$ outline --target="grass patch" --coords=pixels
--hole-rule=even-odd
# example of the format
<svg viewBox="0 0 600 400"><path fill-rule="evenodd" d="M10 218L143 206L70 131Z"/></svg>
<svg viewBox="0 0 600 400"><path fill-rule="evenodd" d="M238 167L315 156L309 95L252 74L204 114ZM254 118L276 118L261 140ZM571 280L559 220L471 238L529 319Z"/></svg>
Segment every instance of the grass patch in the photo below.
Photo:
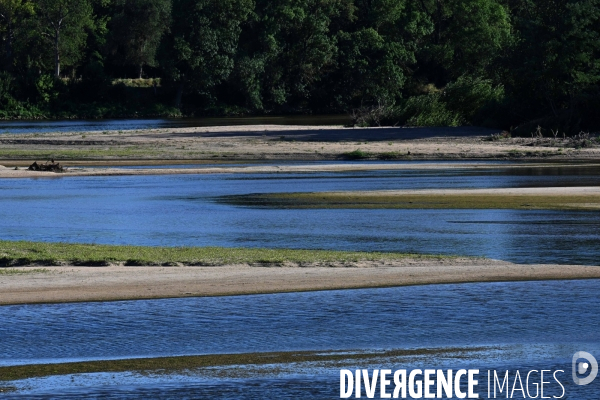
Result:
<svg viewBox="0 0 600 400"><path fill-rule="evenodd" d="M268 249L205 247L170 247L124 246L81 244L0 241L0 267L12 267L22 265L80 265L101 266L119 263L132 266L143 265L174 265L211 266L241 264L267 264L280 265L286 263L308 264L317 263L350 262L395 260L406 258L448 258L448 256L437 256L397 253L361 252L316 250Z"/></svg>
<svg viewBox="0 0 600 400"><path fill-rule="evenodd" d="M389 351L362 353L350 353L343 351L308 351L209 355L150 358L67 363L57 364L44 364L4 367L0 367L0 381L11 381L36 377L88 373L111 372L115 373L132 371L151 373L175 373L193 369L209 367L239 365L247 365L284 364L306 362L322 362L377 359L395 357L433 356L448 355L459 355L466 352L473 352L485 350L485 348L446 348L440 349L389 350Z"/></svg>
<svg viewBox="0 0 600 400"><path fill-rule="evenodd" d="M39 274L48 273L51 271L49 270L44 268L28 269L27 270L11 268L3 268L1 269L0 270L0 276L20 275L33 274Z"/></svg>
<svg viewBox="0 0 600 400"><path fill-rule="evenodd" d="M225 202L232 205L258 207L307 209L312 208L330 209L341 208L372 209L534 209L557 210L600 210L600 196L594 195L575 195L479 194L433 194L429 193L417 194L397 194L327 192L321 193L286 193L227 196L220 198Z"/></svg>
<svg viewBox="0 0 600 400"><path fill-rule="evenodd" d="M355 151L343 153L343 157L346 159L351 160L358 160L367 159L371 157L371 154L367 152L363 151L359 149L353 150Z"/></svg>
<svg viewBox="0 0 600 400"><path fill-rule="evenodd" d="M56 149L40 150L18 149L0 149L0 158L11 159L47 159L51 158L62 159L76 159L95 158L118 157L147 157L158 156L161 152L147 148L133 147L124 147L126 148L104 149L97 148L81 149Z"/></svg>

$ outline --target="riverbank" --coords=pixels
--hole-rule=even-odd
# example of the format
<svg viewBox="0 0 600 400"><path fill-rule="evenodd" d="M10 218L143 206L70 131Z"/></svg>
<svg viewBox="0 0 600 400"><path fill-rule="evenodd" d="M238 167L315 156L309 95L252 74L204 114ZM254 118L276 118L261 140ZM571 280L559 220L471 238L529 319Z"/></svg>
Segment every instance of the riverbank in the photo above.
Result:
<svg viewBox="0 0 600 400"><path fill-rule="evenodd" d="M182 167L182 162L173 162L169 160L145 161L104 161L99 163L92 161L75 161L68 164L77 166L67 168L61 173L41 171L31 171L21 166L25 161L4 161L4 165L0 165L0 178L49 178L83 176L122 176L161 175L236 174L296 173L340 172L349 171L414 170L434 170L444 171L469 168L478 170L495 169L498 165L490 163L463 162L409 163L404 162L368 163L352 162L346 163L289 165L283 164L263 165L248 165L240 164L225 166L212 165L187 167ZM506 169L533 168L545 169L574 166L589 168L600 168L600 164L594 163L580 163L576 164L559 162L533 163L515 163L503 164L502 168ZM150 166L154 168L123 168L136 165L143 166ZM195 160L193 164L207 164L207 162Z"/></svg>
<svg viewBox="0 0 600 400"><path fill-rule="evenodd" d="M461 258L432 260L408 259L389 261L372 261L320 264L301 264L287 263L282 266L254 266L243 264L208 267L113 266L105 267L56 266L11 268L12 273L0 276L0 305L15 304L98 301L231 295L385 287L450 283L583 279L600 279L600 268L595 266L561 265L521 265L486 259L465 259Z"/></svg>
<svg viewBox="0 0 600 400"><path fill-rule="evenodd" d="M311 208L328 209L353 208L360 209L497 209L540 210L600 210L600 187L553 187L531 188L459 189L394 190L374 191L314 192L256 194L225 196L221 200L232 205L259 207L307 209Z"/></svg>
<svg viewBox="0 0 600 400"><path fill-rule="evenodd" d="M250 126L235 126L106 131L17 134L0 133L0 165L25 167L32 162L53 158L67 166L80 162L94 163L99 161L116 163L135 161L141 164L156 161L167 163L174 161L195 163L201 161L231 162L262 161L383 160L518 160L541 161L583 161L600 160L600 142L593 137L583 145L568 139L528 138L501 138L497 130L473 127L421 128L344 128L340 126L303 126L254 125Z"/></svg>

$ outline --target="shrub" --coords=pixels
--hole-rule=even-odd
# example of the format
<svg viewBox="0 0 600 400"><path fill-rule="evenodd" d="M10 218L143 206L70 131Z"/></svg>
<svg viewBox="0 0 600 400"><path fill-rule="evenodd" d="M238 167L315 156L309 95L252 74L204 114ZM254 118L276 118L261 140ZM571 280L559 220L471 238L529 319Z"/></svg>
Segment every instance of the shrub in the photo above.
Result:
<svg viewBox="0 0 600 400"><path fill-rule="evenodd" d="M345 158L353 160L364 159L370 158L371 156L370 154L359 149L357 149L351 152L344 153Z"/></svg>
<svg viewBox="0 0 600 400"><path fill-rule="evenodd" d="M479 115L482 109L492 104L496 105L503 101L504 93L503 86L493 86L491 81L480 78L474 78L467 76L461 76L454 82L449 83L443 91L442 99L448 110L459 115L463 122L472 123Z"/></svg>
<svg viewBox="0 0 600 400"><path fill-rule="evenodd" d="M445 102L442 101L440 93L433 93L425 95L412 97L407 100L400 114L400 119L404 125L419 126L457 126L462 124L463 120L459 114L448 109Z"/></svg>
<svg viewBox="0 0 600 400"><path fill-rule="evenodd" d="M366 127L389 125L397 125L399 121L398 118L398 108L393 104L388 104L385 102L380 101L377 105L365 106L352 110L351 114L352 124L353 126Z"/></svg>

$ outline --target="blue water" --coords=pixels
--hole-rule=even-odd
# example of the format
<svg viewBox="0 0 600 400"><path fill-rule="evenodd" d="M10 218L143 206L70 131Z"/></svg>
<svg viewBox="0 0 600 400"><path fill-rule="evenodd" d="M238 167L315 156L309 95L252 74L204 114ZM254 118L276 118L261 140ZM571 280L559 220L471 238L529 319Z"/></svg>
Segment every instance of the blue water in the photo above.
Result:
<svg viewBox="0 0 600 400"><path fill-rule="evenodd" d="M490 344L600 343L600 313L595 305L600 304L600 280L585 281L461 284L244 296L64 304L0 306L0 364L6 364L110 358L152 357L174 355L333 349L364 349L475 346Z"/></svg>
<svg viewBox="0 0 600 400"><path fill-rule="evenodd" d="M600 211L456 210L371 210L349 209L319 210L262 209L232 206L221 201L222 196L255 193L313 191L451 188L472 188L600 185L598 169L580 167L558 168L504 168L499 164L489 171L472 168L443 171L434 170L277 174L239 174L106 177L74 177L50 179L13 179L0 181L0 239L146 245L182 246L266 247L389 251L482 256L520 263L567 263L596 265L600 251Z"/></svg>
<svg viewBox="0 0 600 400"><path fill-rule="evenodd" d="M81 360L240 352L349 349L361 350L490 346L494 348L466 359L463 355L413 360L327 365L287 365L282 373L256 374L241 378L218 378L218 372L156 377L94 374L2 383L20 390L0 398L213 399L339 398L339 368L421 368L431 366L514 369L565 369L565 382L570 382L570 356L577 350L589 351L600 359L600 280L580 281L470 284L208 298L197 298L96 303L0 306L0 365ZM595 168L506 168L499 163L491 171L472 168L448 171L385 171L330 173L191 175L115 177L82 177L0 180L0 239L178 246L230 246L347 249L478 255L524 263L575 263L599 265L600 212L482 210L291 210L238 207L222 203L223 196L254 193L345 190L567 186L599 186L600 176ZM600 399L600 379L589 386L566 385L568 399Z"/></svg>
<svg viewBox="0 0 600 400"><path fill-rule="evenodd" d="M72 120L47 120L19 121L0 121L0 133L31 133L64 132L124 130L160 129L194 127L226 126L245 125L260 125L264 124L277 125L344 125L350 123L350 118L346 115L333 115L329 116L280 116L246 117L206 118L155 119Z"/></svg>
<svg viewBox="0 0 600 400"><path fill-rule="evenodd" d="M203 376L186 380L159 376L151 383L120 383L117 375L112 383L74 384L63 383L53 388L53 396L68 398L95 396L110 398L280 398L334 398L339 395L339 368L399 368L432 366L511 369L562 369L566 371L563 381L570 381L570 358L575 351L584 350L600 356L600 315L596 307L600 302L600 280L580 281L461 284L244 296L220 298L197 298L68 304L4 306L0 308L0 364L7 365L29 363L174 355L271 351L350 349L372 350L376 349L493 346L497 348L470 355L424 358L363 363L356 361L321 367L298 368L282 375L217 380ZM598 381L587 387L567 386L572 399L595 399L600 394ZM35 390L25 398L33 397Z"/></svg>

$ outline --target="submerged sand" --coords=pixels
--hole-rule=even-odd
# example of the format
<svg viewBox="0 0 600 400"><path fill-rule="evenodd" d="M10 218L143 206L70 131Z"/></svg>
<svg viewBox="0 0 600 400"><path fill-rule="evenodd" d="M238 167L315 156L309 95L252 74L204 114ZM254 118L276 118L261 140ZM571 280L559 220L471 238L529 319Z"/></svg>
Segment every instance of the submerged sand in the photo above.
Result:
<svg viewBox="0 0 600 400"><path fill-rule="evenodd" d="M119 266L101 267L77 267L73 266L45 267L43 272L35 272L36 267L24 267L18 269L30 273L0 275L0 304L96 301L204 296L219 296L249 294L340 289L389 287L411 285L450 283L541 280L588 279L600 279L600 267L571 265L521 265L486 259L449 259L435 261L411 260L304 266L300 267L292 264L284 266L265 266L231 265L216 267L134 267Z"/></svg>

